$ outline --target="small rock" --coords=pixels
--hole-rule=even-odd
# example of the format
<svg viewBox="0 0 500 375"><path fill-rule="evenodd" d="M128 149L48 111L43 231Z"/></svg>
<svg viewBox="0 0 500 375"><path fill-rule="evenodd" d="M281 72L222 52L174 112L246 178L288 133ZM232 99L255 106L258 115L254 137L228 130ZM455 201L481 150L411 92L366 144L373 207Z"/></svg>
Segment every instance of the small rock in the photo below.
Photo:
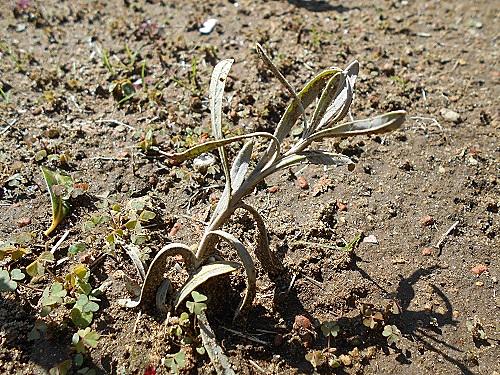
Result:
<svg viewBox="0 0 500 375"><path fill-rule="evenodd" d="M217 23L217 19L211 18L209 19L208 19L203 23L202 27L199 28L199 32L202 34L206 35L211 33L215 27Z"/></svg>
<svg viewBox="0 0 500 375"><path fill-rule="evenodd" d="M181 223L177 222L176 222L169 232L169 237L171 237L175 236L178 231L181 227L182 226Z"/></svg>
<svg viewBox="0 0 500 375"><path fill-rule="evenodd" d="M204 153L197 157L193 160L193 168L197 171L202 174L206 173L209 167L214 165L216 162L215 156L210 153Z"/></svg>
<svg viewBox="0 0 500 375"><path fill-rule="evenodd" d="M371 234L373 235L369 235L363 238L363 243L378 244L378 241L375 235Z"/></svg>
<svg viewBox="0 0 500 375"><path fill-rule="evenodd" d="M279 191L279 187L277 186L272 186L270 187L266 190L270 193L277 193L275 192Z"/></svg>
<svg viewBox="0 0 500 375"><path fill-rule="evenodd" d="M301 329L310 330L312 326L310 319L303 315L297 315L294 320L293 328L297 330Z"/></svg>
<svg viewBox="0 0 500 375"><path fill-rule="evenodd" d="M477 265L471 269L471 272L476 275L478 276L482 274L484 272L488 270L488 269L487 265L483 264L479 264Z"/></svg>
<svg viewBox="0 0 500 375"><path fill-rule="evenodd" d="M31 218L27 217L22 217L17 221L17 225L20 229L21 228L30 224L31 222Z"/></svg>
<svg viewBox="0 0 500 375"><path fill-rule="evenodd" d="M428 256L432 255L433 251L433 248L429 247L426 247L422 249L422 255L424 256Z"/></svg>
<svg viewBox="0 0 500 375"><path fill-rule="evenodd" d="M429 226L434 224L435 222L435 221L433 217L429 215L425 215L427 216L423 216L420 220L420 224L424 226Z"/></svg>
<svg viewBox="0 0 500 375"><path fill-rule="evenodd" d="M446 108L442 108L440 112L441 116L446 120L457 124L461 122L462 120L460 114L452 110Z"/></svg>
<svg viewBox="0 0 500 375"><path fill-rule="evenodd" d="M21 23L17 25L16 26L16 31L18 32L22 32L26 30L26 25L22 23Z"/></svg>
<svg viewBox="0 0 500 375"><path fill-rule="evenodd" d="M442 166L439 166L438 171L438 173L442 174L446 173L446 169Z"/></svg>
<svg viewBox="0 0 500 375"><path fill-rule="evenodd" d="M339 211L347 211L348 206L347 205L347 204L339 200L337 200L336 203L337 207Z"/></svg>
<svg viewBox="0 0 500 375"><path fill-rule="evenodd" d="M309 188L309 184L307 180L303 176L299 176L297 179L297 184L301 189L306 190Z"/></svg>
<svg viewBox="0 0 500 375"><path fill-rule="evenodd" d="M475 285L480 287L483 286L484 286L484 282L480 281L476 281L478 282L475 282Z"/></svg>

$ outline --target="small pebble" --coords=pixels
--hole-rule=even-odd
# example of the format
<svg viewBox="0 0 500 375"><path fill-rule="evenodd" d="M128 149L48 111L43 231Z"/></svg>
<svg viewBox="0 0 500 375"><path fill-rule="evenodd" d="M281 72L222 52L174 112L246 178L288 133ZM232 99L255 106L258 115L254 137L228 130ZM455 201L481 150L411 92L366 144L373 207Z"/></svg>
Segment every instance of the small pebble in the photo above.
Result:
<svg viewBox="0 0 500 375"><path fill-rule="evenodd" d="M337 200L336 204L339 211L347 211L347 204L346 204L343 202L339 200Z"/></svg>
<svg viewBox="0 0 500 375"><path fill-rule="evenodd" d="M20 229L21 228L30 224L31 223L31 219L28 217L22 217L17 221L17 225Z"/></svg>
<svg viewBox="0 0 500 375"><path fill-rule="evenodd" d="M479 281L475 282L476 287L477 286L481 286L479 287L484 286L484 282L480 281Z"/></svg>
<svg viewBox="0 0 500 375"><path fill-rule="evenodd" d="M378 241L375 235L371 234L373 235L369 235L363 238L362 242L365 243L378 244Z"/></svg>
<svg viewBox="0 0 500 375"><path fill-rule="evenodd" d="M275 192L279 191L279 187L277 186L272 186L270 187L266 190L270 193L277 193Z"/></svg>
<svg viewBox="0 0 500 375"><path fill-rule="evenodd" d="M433 251L433 248L429 247L426 247L422 249L422 255L424 256L428 256L432 255Z"/></svg>
<svg viewBox="0 0 500 375"><path fill-rule="evenodd" d="M169 232L169 237L171 237L175 236L178 231L181 227L182 226L181 223L177 222L176 222Z"/></svg>
<svg viewBox="0 0 500 375"><path fill-rule="evenodd" d="M429 215L425 215L427 216L423 216L420 220L420 224L424 226L429 226L434 224L435 222L435 221L433 217Z"/></svg>
<svg viewBox="0 0 500 375"><path fill-rule="evenodd" d="M488 267L484 264L479 264L477 265L471 269L471 272L474 274L479 276L480 275L484 272L488 270Z"/></svg>
<svg viewBox="0 0 500 375"><path fill-rule="evenodd" d="M297 183L300 189L307 190L309 188L309 184L307 180L303 176L299 176L297 179Z"/></svg>
<svg viewBox="0 0 500 375"><path fill-rule="evenodd" d="M452 110L446 108L442 108L440 112L441 116L446 120L457 124L461 122L462 120L460 114Z"/></svg>
<svg viewBox="0 0 500 375"><path fill-rule="evenodd" d="M297 315L295 318L293 326L293 328L297 330L300 329L304 329L308 330L311 329L312 325L310 319L303 315Z"/></svg>

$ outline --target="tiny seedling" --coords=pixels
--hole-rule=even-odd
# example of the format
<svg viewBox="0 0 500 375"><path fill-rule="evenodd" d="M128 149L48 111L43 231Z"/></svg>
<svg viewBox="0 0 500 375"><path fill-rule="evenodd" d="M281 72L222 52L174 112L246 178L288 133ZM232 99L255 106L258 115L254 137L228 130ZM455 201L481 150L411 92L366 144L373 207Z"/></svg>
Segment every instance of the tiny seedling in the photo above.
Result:
<svg viewBox="0 0 500 375"><path fill-rule="evenodd" d="M382 313L378 311L374 310L373 306L367 304L363 304L361 307L361 313L363 317L363 325L371 329L373 329L379 325L380 323L384 321L384 317Z"/></svg>
<svg viewBox="0 0 500 375"><path fill-rule="evenodd" d="M48 263L52 263L55 259L53 254L49 251L45 251L38 256L35 260L26 267L26 271L28 275L34 278L42 276L45 274L45 268Z"/></svg>
<svg viewBox="0 0 500 375"><path fill-rule="evenodd" d="M314 370L317 370L317 368L323 365L327 360L326 356L325 355L322 351L318 350L315 350L310 352L305 355L305 359L313 366Z"/></svg>
<svg viewBox="0 0 500 375"><path fill-rule="evenodd" d="M272 62L263 48L257 44L257 53L291 95L292 99L273 134L266 132L258 132L224 138L222 131L222 109L225 85L233 60L229 59L218 62L213 71L210 84L209 106L211 114L212 132L215 139L195 146L183 152L168 155L175 164L217 149L225 178L225 186L220 199L210 218L203 235L194 252L185 244L171 243L159 251L151 263L145 276L139 300L124 302L129 307L156 305L164 310L167 287L171 289L171 283L163 277L168 257L182 257L191 276L173 299L173 308L178 308L181 302L198 286L209 279L238 269L234 264L213 256L217 251L216 245L222 240L234 249L245 270L246 286L245 293L235 313L235 319L249 309L256 294L256 270L254 261L246 247L241 241L221 228L238 209L244 210L254 219L259 233L258 244L254 251L265 271L272 275L281 273L281 266L270 250L268 234L264 220L255 208L245 203L244 199L254 191L255 187L272 174L300 164L315 164L337 166L348 166L351 170L354 162L347 156L313 148L313 144L328 138L341 138L390 132L399 128L405 120L405 111L394 111L373 118L340 123L348 114L353 98L353 90L360 66L356 60L345 69L329 68L320 73L307 83L298 94ZM230 166L226 146L241 141L245 142ZM285 150L285 140L292 132L300 118L302 129L299 137L291 137L292 145ZM315 107L310 118L306 114L306 109L315 102ZM257 139L262 139L267 143L259 144Z"/></svg>
<svg viewBox="0 0 500 375"><path fill-rule="evenodd" d="M382 335L387 338L387 342L389 346L393 344L397 344L400 339L401 335L401 333L399 329L394 325L386 325L383 330Z"/></svg>
<svg viewBox="0 0 500 375"><path fill-rule="evenodd" d="M333 321L327 321L323 323L322 323L320 328L324 336L327 337L328 341L328 347L330 347L330 338L332 337L336 337L340 331L340 327L337 322Z"/></svg>
<svg viewBox="0 0 500 375"><path fill-rule="evenodd" d="M47 237L54 230L69 213L70 209L69 200L73 186L73 179L68 175L52 171L48 168L42 167L41 169L50 195L52 207L52 221L51 225L44 233Z"/></svg>
<svg viewBox="0 0 500 375"><path fill-rule="evenodd" d="M58 282L46 287L43 292L42 296L40 300L42 308L41 315L43 317L48 315L54 308L63 303L63 299L67 293L62 284Z"/></svg>
<svg viewBox="0 0 500 375"><path fill-rule="evenodd" d="M73 307L71 311L71 319L76 326L80 328L87 328L91 324L93 317L93 313L99 311L99 306L96 302L101 301L97 298L90 296L89 298L86 294L81 294Z"/></svg>
<svg viewBox="0 0 500 375"><path fill-rule="evenodd" d="M179 352L169 356L165 359L165 365L175 374L179 374L182 369L186 366L186 354L184 350L180 348Z"/></svg>
<svg viewBox="0 0 500 375"><path fill-rule="evenodd" d="M100 334L96 332L91 330L89 326L88 328L78 330L72 337L72 343L74 346L77 353L86 353L89 348L96 348L100 337Z"/></svg>
<svg viewBox="0 0 500 375"><path fill-rule="evenodd" d="M17 290L18 285L17 281L23 280L25 278L25 274L19 269L16 268L9 272L9 271L4 269L0 269L0 292L13 292Z"/></svg>
<svg viewBox="0 0 500 375"><path fill-rule="evenodd" d="M206 311L207 305L203 302L207 301L207 297L195 291L194 291L190 293L194 301L188 301L186 302L186 306L190 312L191 313L197 315L197 316L201 314L205 309Z"/></svg>

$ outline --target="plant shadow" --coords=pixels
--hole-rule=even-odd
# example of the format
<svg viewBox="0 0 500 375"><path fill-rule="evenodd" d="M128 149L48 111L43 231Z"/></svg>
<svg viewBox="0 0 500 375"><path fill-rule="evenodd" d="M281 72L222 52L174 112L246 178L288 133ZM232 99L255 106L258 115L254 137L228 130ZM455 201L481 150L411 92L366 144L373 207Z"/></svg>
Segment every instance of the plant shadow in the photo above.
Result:
<svg viewBox="0 0 500 375"><path fill-rule="evenodd" d="M338 13L342 13L358 8L352 8L346 7L342 4L338 5L331 5L328 1L322 0L288 0L288 3L298 7L307 9L308 11L317 12L321 12L334 11Z"/></svg>

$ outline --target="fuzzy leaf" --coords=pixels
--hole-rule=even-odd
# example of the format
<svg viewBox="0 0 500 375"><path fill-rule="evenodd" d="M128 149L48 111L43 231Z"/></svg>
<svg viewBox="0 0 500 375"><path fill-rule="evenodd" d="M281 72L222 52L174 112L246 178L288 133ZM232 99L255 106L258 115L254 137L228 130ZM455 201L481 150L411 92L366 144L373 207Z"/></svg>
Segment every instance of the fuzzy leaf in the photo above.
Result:
<svg viewBox="0 0 500 375"><path fill-rule="evenodd" d="M330 104L322 117L317 129L319 129L333 125L344 118L347 114L351 105L353 98L354 87L357 76L359 72L359 65L358 61L353 61L342 73L342 78L340 81L340 85L337 92L335 93L333 102Z"/></svg>
<svg viewBox="0 0 500 375"><path fill-rule="evenodd" d="M176 309L192 292L195 293L195 289L204 283L209 279L220 275L233 272L242 266L239 263L226 261L218 261L202 266L196 273L192 275L179 292L177 296L174 304Z"/></svg>
<svg viewBox="0 0 500 375"><path fill-rule="evenodd" d="M12 281L8 271L1 268L0 273L0 291L12 292L16 290L17 288L17 282L13 280Z"/></svg>
<svg viewBox="0 0 500 375"><path fill-rule="evenodd" d="M319 131L310 136L309 141L318 141L325 138L334 137L341 137L361 135L372 134L378 134L392 131L400 127L405 120L406 111L400 110L387 113L373 118L349 122L330 128Z"/></svg>
<svg viewBox="0 0 500 375"><path fill-rule="evenodd" d="M45 167L41 167L42 172L50 195L52 208L52 221L51 226L43 233L47 236L51 233L70 211L70 207L68 201L69 197L68 193L73 185L73 180L71 176L62 174L51 170ZM58 191L57 187L62 187L67 191Z"/></svg>
<svg viewBox="0 0 500 375"><path fill-rule="evenodd" d="M19 281L24 279L25 277L25 275L20 269L16 268L17 269L13 269L10 273L11 279L15 281Z"/></svg>
<svg viewBox="0 0 500 375"><path fill-rule="evenodd" d="M218 375L235 375L234 371L231 367L229 360L225 354L223 350L217 342L213 331L209 324L208 319L203 311L198 317L200 331L200 335L204 346L210 359L212 364Z"/></svg>
<svg viewBox="0 0 500 375"><path fill-rule="evenodd" d="M249 164L253 149L254 141L248 141L242 148L236 157L233 163L230 174L231 176L231 187L233 191L239 188L243 182L249 167Z"/></svg>
<svg viewBox="0 0 500 375"><path fill-rule="evenodd" d="M209 152L213 150L222 146L226 145L249 138L260 137L269 138L273 144L273 148L278 148L278 154L279 152L279 144L277 140L274 136L269 133L263 132L257 132L253 133L218 140L210 141L195 146L185 151L180 153L168 154L167 156L175 162L182 162L186 160L194 158L204 153Z"/></svg>
<svg viewBox="0 0 500 375"><path fill-rule="evenodd" d="M297 95L301 102L304 109L305 109L318 97L329 80L334 74L341 72L341 70L332 68L324 71L319 74L306 84L306 85ZM284 139L288 135L302 113L302 110L299 102L295 98L287 108L278 125L274 134L280 144Z"/></svg>

